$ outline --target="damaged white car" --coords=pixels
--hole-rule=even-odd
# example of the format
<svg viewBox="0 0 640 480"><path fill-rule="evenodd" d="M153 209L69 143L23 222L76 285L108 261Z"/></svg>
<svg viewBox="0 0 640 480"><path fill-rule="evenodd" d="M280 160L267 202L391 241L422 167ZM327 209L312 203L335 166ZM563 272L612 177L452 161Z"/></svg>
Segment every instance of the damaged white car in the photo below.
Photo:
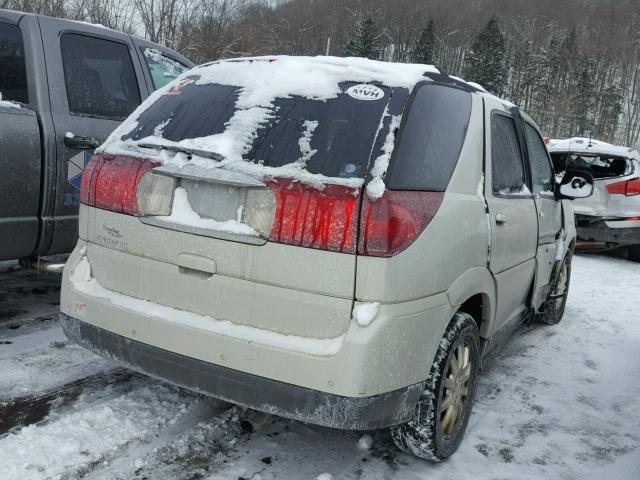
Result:
<svg viewBox="0 0 640 480"><path fill-rule="evenodd" d="M603 248L607 249L623 247L628 249L629 260L640 262L640 154L637 149L618 146L587 138L577 138L559 140L551 140L548 145L556 172L561 176L569 169L584 171L590 173L594 178L594 193L591 197L578 200L572 204L576 217L576 225L579 239L589 242L597 242Z"/></svg>

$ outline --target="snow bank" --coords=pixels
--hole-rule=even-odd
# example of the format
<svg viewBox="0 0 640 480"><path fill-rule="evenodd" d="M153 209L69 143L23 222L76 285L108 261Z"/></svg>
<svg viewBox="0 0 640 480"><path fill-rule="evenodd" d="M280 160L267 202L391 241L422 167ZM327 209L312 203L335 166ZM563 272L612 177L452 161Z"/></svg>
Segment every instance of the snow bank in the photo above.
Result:
<svg viewBox="0 0 640 480"><path fill-rule="evenodd" d="M140 315L155 317L166 322L176 323L184 326L232 338L243 342L260 344L295 352L319 356L330 356L338 353L344 341L345 335L333 338L325 339L308 338L283 334L248 326L235 324L229 321L218 320L211 317L181 310L128 296L106 289L93 278L86 280L84 273L87 269L82 265L90 262L84 256L73 269L81 269L83 273L77 276L72 273L69 279L76 290L83 294L106 301L116 306Z"/></svg>

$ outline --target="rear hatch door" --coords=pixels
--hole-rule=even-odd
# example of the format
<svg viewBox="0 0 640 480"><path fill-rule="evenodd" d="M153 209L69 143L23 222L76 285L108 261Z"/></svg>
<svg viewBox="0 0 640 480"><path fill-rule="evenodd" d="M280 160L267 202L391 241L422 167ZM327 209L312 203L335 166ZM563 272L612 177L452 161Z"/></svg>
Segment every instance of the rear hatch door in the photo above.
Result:
<svg viewBox="0 0 640 480"><path fill-rule="evenodd" d="M338 92L329 98L312 98L293 95L248 103L246 92L237 87L212 83L198 84L197 76L160 93L159 99L115 134L117 138L96 160L93 197L88 200L107 210L93 209L89 224L90 240L100 245L89 249L94 275L105 287L151 301L229 321L293 335L331 339L347 331L354 297L358 216L363 187L371 159L380 153L393 116L390 107L399 114L408 91L371 84L366 88L355 82L340 82ZM109 191L112 165L120 163L136 189L135 206L128 216L109 211L125 194L119 190L115 198L101 198ZM371 91L375 99L349 94L353 87Z"/></svg>

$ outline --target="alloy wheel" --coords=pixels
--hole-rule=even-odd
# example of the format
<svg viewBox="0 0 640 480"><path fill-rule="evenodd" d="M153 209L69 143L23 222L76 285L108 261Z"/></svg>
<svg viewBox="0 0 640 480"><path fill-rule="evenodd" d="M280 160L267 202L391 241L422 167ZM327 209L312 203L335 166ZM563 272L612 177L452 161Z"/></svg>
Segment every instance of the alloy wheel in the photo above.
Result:
<svg viewBox="0 0 640 480"><path fill-rule="evenodd" d="M440 404L440 416L441 430L445 437L450 437L456 430L464 418L471 392L473 365L471 357L471 347L465 343L461 343L450 356L446 366L441 393Z"/></svg>

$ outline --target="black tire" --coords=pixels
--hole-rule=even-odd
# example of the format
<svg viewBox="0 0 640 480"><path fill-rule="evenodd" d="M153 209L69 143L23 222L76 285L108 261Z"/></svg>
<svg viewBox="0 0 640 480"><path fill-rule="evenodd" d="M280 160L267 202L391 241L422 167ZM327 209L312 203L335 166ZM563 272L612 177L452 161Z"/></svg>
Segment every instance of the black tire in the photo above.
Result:
<svg viewBox="0 0 640 480"><path fill-rule="evenodd" d="M640 263L640 245L633 245L628 247L627 252L628 250L628 259L631 261Z"/></svg>
<svg viewBox="0 0 640 480"><path fill-rule="evenodd" d="M463 438L471 413L479 369L480 352L478 328L473 318L466 313L458 312L452 319L441 341L425 385L425 390L416 406L413 419L406 423L391 428L392 438L397 447L420 458L435 462L448 458L457 450ZM468 356L469 379L465 381L458 372L467 371L465 366L456 362L457 372L452 371L452 363L461 357L460 348L462 348L462 356ZM457 415L452 414L452 407L459 405L456 409ZM444 412L442 407L449 405ZM444 423L448 415L449 422Z"/></svg>
<svg viewBox="0 0 640 480"><path fill-rule="evenodd" d="M563 318L569 291L571 272L572 253L569 249L564 259L556 276L553 281L547 298L535 316L535 321L548 325L558 324Z"/></svg>

